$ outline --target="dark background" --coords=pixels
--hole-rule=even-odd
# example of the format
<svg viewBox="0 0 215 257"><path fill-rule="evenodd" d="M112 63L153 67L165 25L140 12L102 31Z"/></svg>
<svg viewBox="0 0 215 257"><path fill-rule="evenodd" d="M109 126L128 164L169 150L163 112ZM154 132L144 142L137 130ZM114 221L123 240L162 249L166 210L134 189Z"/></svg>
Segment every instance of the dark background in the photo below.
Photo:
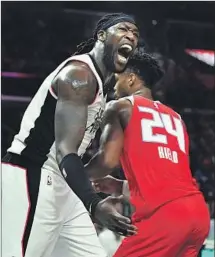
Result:
<svg viewBox="0 0 215 257"><path fill-rule="evenodd" d="M114 12L124 12L134 15L140 25L141 37L141 43L147 51L151 52L158 57L166 73L165 77L156 85L156 96L182 114L187 126L191 142L191 167L210 206L212 215L214 215L214 186L215 160L215 105L214 68L188 55L184 49L192 49L215 50L215 35L214 16L215 6L214 2L106 2L30 2L2 2L1 10L2 30L2 78L1 82L2 88L2 155L4 155L13 138L14 134L18 132L20 121L28 102L39 87L44 78L61 62L75 51L76 45L90 37L97 20L105 13ZM95 150L96 142L88 152L88 158Z"/></svg>

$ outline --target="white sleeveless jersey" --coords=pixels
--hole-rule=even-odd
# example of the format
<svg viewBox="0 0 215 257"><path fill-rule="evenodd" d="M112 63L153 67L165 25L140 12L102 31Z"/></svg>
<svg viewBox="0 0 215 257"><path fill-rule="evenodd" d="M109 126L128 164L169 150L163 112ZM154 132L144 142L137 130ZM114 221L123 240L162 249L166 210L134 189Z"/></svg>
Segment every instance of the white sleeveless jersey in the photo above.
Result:
<svg viewBox="0 0 215 257"><path fill-rule="evenodd" d="M87 124L83 140L78 150L78 155L82 157L92 142L99 127L105 107L106 99L103 93L103 83L98 73L99 72L90 56L87 54L70 57L58 66L44 81L30 103L25 112L22 120L19 133L15 136L11 146L7 151L26 157L34 162L40 163L45 168L53 170L55 172L60 172L58 166L56 159L55 139L54 132L54 119L57 97L54 93L51 87L52 82L62 68L66 66L70 61L74 60L83 62L87 64L97 79L98 91L94 101L92 104L88 106L88 115Z"/></svg>

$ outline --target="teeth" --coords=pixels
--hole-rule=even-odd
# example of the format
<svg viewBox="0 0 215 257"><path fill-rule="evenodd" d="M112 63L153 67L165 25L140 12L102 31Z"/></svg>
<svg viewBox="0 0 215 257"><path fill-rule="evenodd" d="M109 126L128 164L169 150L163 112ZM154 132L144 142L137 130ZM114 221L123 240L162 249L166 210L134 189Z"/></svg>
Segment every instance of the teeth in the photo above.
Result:
<svg viewBox="0 0 215 257"><path fill-rule="evenodd" d="M119 48L125 48L129 50L130 51L132 51L132 47L130 45L126 44L123 45Z"/></svg>
<svg viewBox="0 0 215 257"><path fill-rule="evenodd" d="M118 58L120 62L125 64L126 62L127 64L127 59L119 54L118 53Z"/></svg>

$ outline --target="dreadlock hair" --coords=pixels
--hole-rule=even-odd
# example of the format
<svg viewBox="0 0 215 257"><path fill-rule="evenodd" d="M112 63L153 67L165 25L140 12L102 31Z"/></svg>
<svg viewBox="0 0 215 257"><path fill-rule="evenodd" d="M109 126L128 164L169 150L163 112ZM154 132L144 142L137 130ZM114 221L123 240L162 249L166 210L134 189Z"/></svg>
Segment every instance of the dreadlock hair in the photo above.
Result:
<svg viewBox="0 0 215 257"><path fill-rule="evenodd" d="M111 24L111 21L119 17L129 17L128 15L121 13L112 13L114 14L109 14L105 15L98 21L96 26L93 32L93 37L81 43L77 46L77 49L74 55L81 54L83 54L91 51L95 44L97 40L97 35L100 30L105 30L109 27L105 26L108 24Z"/></svg>
<svg viewBox="0 0 215 257"><path fill-rule="evenodd" d="M150 54L145 52L144 51L144 50L137 49L131 58L129 59L126 70L130 70L129 71L134 73L142 79L145 83L144 85L151 90L155 84L163 77L164 73L159 64L158 60Z"/></svg>

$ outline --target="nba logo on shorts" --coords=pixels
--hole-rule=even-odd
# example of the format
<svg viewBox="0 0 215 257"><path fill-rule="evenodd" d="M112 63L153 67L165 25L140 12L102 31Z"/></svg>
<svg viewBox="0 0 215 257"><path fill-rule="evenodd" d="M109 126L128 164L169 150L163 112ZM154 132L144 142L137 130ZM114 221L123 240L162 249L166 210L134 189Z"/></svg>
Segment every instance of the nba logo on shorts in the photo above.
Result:
<svg viewBox="0 0 215 257"><path fill-rule="evenodd" d="M52 185L52 180L51 176L48 175L47 178L47 185Z"/></svg>

